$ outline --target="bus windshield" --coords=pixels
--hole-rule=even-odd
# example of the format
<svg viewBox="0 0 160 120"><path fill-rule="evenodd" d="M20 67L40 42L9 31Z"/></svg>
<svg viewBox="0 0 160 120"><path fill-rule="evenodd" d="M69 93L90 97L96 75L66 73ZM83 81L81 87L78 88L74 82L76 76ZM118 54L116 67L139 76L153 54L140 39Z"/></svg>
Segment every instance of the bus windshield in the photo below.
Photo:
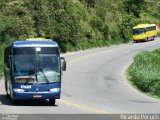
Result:
<svg viewBox="0 0 160 120"><path fill-rule="evenodd" d="M40 83L47 83L60 82L60 64L58 48L46 47L39 47L35 48L29 47L24 47L22 48L14 48L13 53L14 51L14 59L13 63L14 67L14 72L15 82L18 83Z"/></svg>
<svg viewBox="0 0 160 120"><path fill-rule="evenodd" d="M137 29L133 29L133 33L134 35L141 34L145 34L145 29L143 28L139 28Z"/></svg>

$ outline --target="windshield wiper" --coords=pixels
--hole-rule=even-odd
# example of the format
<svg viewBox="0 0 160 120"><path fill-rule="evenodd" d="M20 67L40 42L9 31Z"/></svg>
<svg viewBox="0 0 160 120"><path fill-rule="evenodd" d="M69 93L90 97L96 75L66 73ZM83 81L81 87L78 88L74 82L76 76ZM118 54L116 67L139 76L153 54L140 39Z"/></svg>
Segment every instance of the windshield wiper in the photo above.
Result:
<svg viewBox="0 0 160 120"><path fill-rule="evenodd" d="M49 84L49 81L47 77L41 68L39 68L40 71L45 79L47 84Z"/></svg>

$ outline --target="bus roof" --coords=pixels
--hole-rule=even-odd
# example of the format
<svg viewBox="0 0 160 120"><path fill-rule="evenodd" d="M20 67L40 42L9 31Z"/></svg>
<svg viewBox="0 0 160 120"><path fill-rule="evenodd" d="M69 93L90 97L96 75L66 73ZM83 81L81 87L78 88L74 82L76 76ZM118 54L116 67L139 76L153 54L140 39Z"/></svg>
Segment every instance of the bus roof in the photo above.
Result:
<svg viewBox="0 0 160 120"><path fill-rule="evenodd" d="M30 38L25 40L32 41L36 40L41 41L42 39L42 41L46 40L44 41L53 41L51 39L41 38Z"/></svg>
<svg viewBox="0 0 160 120"><path fill-rule="evenodd" d="M140 24L138 25L133 27L133 29L142 28L144 28L152 26L157 26L154 24Z"/></svg>
<svg viewBox="0 0 160 120"><path fill-rule="evenodd" d="M48 40L42 41L37 40L33 40L31 41L16 41L12 43L13 47L59 47L57 43L53 41L46 41Z"/></svg>

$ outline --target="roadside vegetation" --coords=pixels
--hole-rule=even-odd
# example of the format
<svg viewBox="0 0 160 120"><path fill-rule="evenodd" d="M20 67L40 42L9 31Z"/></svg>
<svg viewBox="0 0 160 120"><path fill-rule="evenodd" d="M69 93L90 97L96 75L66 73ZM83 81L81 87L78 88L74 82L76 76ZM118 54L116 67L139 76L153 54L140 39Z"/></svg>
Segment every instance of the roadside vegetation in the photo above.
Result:
<svg viewBox="0 0 160 120"><path fill-rule="evenodd" d="M151 95L160 97L160 65L160 49L156 49L158 50L151 51L147 51L140 53L139 54L135 56L134 61L130 67L129 68L127 72L128 72L128 78L131 83L137 88L141 91L143 92Z"/></svg>
<svg viewBox="0 0 160 120"><path fill-rule="evenodd" d="M159 23L160 15L158 11L160 11L160 1L158 0L150 1L152 0L0 0L0 75L3 70L3 51L5 46L10 43L16 40L24 40L27 38L39 37L50 38L58 42L62 51L63 52L81 50L96 47L108 46L114 44L126 43L132 40L132 27L137 24L144 23Z"/></svg>

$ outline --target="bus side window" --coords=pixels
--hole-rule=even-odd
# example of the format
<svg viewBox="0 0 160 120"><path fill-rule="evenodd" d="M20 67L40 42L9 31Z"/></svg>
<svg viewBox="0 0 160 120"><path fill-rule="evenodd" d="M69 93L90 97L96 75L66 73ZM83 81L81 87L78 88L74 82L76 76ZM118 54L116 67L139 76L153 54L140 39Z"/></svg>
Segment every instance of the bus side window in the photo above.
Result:
<svg viewBox="0 0 160 120"><path fill-rule="evenodd" d="M8 55L6 59L6 64L9 69L10 67L10 55Z"/></svg>
<svg viewBox="0 0 160 120"><path fill-rule="evenodd" d="M10 52L10 48L6 48L4 52L4 62L7 68L10 68L10 57L11 53Z"/></svg>
<svg viewBox="0 0 160 120"><path fill-rule="evenodd" d="M5 58L4 61L7 67L8 69L9 67L9 61L8 56L9 55L5 54Z"/></svg>
<svg viewBox="0 0 160 120"><path fill-rule="evenodd" d="M12 55L8 54L6 56L6 64L7 68L10 68L11 66L11 56Z"/></svg>

